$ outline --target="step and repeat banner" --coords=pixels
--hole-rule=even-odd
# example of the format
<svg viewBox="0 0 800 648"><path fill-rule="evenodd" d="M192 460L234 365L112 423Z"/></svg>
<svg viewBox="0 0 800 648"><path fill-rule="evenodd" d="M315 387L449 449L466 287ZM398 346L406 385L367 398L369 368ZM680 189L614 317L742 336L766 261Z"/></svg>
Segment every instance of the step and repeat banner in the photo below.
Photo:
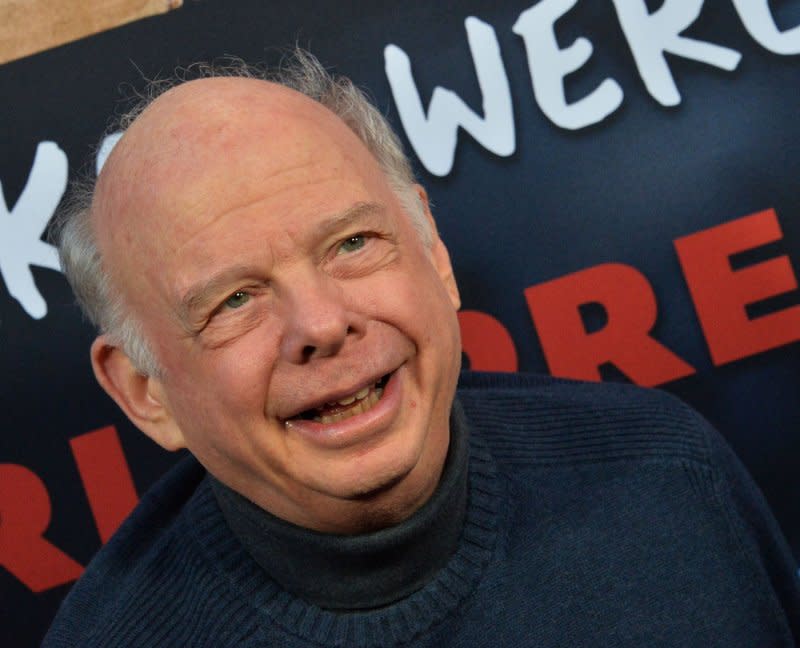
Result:
<svg viewBox="0 0 800 648"><path fill-rule="evenodd" d="M0 183L0 369L0 645L37 646L60 602L93 555L153 481L177 460L139 434L94 383L87 352L94 333L78 312L45 232L71 178L94 171L114 139L100 140L109 120L148 80L168 76L175 67L231 54L252 62L276 63L296 43L311 50L328 67L364 87L396 127L432 200L442 235L450 249L463 297L462 325L465 363L471 369L538 372L589 380L627 381L668 390L692 404L721 430L763 489L797 557L800 553L800 293L800 0L540 0L350 3L303 0L282 4L243 0L0 2Z"/></svg>

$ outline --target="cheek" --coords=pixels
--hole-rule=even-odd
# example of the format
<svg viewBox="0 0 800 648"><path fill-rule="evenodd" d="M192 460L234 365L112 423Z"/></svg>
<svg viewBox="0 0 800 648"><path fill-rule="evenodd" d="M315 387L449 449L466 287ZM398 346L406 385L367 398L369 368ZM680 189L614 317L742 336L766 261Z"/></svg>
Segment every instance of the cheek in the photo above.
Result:
<svg viewBox="0 0 800 648"><path fill-rule="evenodd" d="M391 302L392 308L415 330L419 332L419 336L427 342L440 339L444 342L441 338L449 328L456 311L446 290L435 271L424 261L419 262L424 265L424 272L421 267L416 273L408 275L405 279L386 291L387 297Z"/></svg>
<svg viewBox="0 0 800 648"><path fill-rule="evenodd" d="M380 320L396 329L410 341L423 359L435 363L436 367L431 369L435 374L457 372L460 365L460 333L455 309L445 288L432 267L426 272L425 260L421 260L415 272L403 272L392 282L386 277L381 279L370 293L370 299L367 305L372 310L367 314L371 318ZM451 356L455 358L451 367Z"/></svg>
<svg viewBox="0 0 800 648"><path fill-rule="evenodd" d="M167 371L179 380L171 391L176 395L175 404L176 416L202 427L236 427L236 422L263 418L275 355L270 346L256 343L255 335L247 335L225 348L212 350L189 350L174 368L167 367Z"/></svg>

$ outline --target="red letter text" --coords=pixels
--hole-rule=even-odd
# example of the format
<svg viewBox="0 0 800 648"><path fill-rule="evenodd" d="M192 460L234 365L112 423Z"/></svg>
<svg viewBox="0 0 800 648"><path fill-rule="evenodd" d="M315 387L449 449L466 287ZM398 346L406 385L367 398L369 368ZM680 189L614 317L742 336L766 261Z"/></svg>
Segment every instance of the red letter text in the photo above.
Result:
<svg viewBox="0 0 800 648"><path fill-rule="evenodd" d="M729 259L731 255L764 245L783 238L775 211L770 209L677 239L675 246L714 364L719 365L800 340L800 305L749 320L745 309L746 305L796 289L797 281L787 256L780 256L736 271L732 270Z"/></svg>
<svg viewBox="0 0 800 648"><path fill-rule="evenodd" d="M48 527L51 517L51 503L46 487L37 475L23 466L8 463L0 465L0 540L0 564L34 592L40 592L78 579L83 570L82 566L42 536Z"/></svg>
<svg viewBox="0 0 800 648"><path fill-rule="evenodd" d="M101 540L105 543L136 505L138 500L131 475L114 426L108 426L71 439L70 444Z"/></svg>
<svg viewBox="0 0 800 648"><path fill-rule="evenodd" d="M495 318L482 312L473 310L458 311L458 316L461 332L463 352L468 356L471 370L486 371L515 372L518 367L517 355L513 340L505 327Z"/></svg>
<svg viewBox="0 0 800 648"><path fill-rule="evenodd" d="M525 294L550 372L555 376L600 381L599 365L610 362L637 384L648 386L658 385L694 373L694 368L649 335L657 316L657 304L649 281L636 269L624 264L609 263L597 266L527 288ZM578 307L598 302L606 310L607 322L601 330L587 333Z"/></svg>

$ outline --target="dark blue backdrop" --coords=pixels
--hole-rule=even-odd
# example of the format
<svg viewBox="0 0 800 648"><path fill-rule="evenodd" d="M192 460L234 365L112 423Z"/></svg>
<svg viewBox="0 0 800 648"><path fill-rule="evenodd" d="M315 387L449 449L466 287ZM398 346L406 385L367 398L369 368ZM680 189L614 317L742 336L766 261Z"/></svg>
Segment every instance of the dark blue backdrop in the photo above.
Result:
<svg viewBox="0 0 800 648"><path fill-rule="evenodd" d="M554 28L562 49L581 36L590 39L594 51L585 65L565 79L566 100L575 102L612 77L625 93L620 107L602 122L576 131L557 127L541 110L533 93L524 40L511 30L522 12L535 5L568 7L569 1L399 3L376 1L362 4L298 0L281 7L252 0L188 0L181 9L0 66L1 180L5 201L11 211L25 187L39 142L54 141L67 155L70 176L93 162L92 151L120 97L147 78L168 74L176 65L232 53L250 61L277 62L284 48L296 42L311 49L324 63L368 89L409 145L384 68L384 48L392 43L407 53L424 106L436 86L448 87L479 113L483 100L465 30L465 18L475 16L495 30L511 95L516 151L509 156L494 155L461 130L451 172L443 177L429 173L417 157L414 164L432 199L442 234L451 250L466 309L488 313L501 322L513 339L521 371L549 370L523 292L528 287L606 262L628 264L648 278L658 303L658 318L651 335L695 368L694 375L661 385L691 403L720 429L750 469L772 505L796 555L800 555L800 472L795 468L800 451L800 345L792 341L721 366L714 365L672 242L677 238L772 208L783 230L782 239L743 256L736 267L787 254L796 269L800 258L800 222L798 129L800 56L770 52L750 35L732 2L707 2L684 35L737 50L742 58L732 72L669 53L665 59L683 100L676 106L662 106L647 90L612 2L580 1L566 11ZM44 536L58 551L85 565L100 545L100 535L69 440L113 424L139 494L174 461L133 429L93 382L87 352L94 332L81 320L61 273L33 265L34 284L47 305L47 315L36 318L9 294L8 275L0 285L0 365L3 369L0 462L22 466L39 477L49 496L53 514ZM7 568L0 570L0 644L36 646L70 584L34 591ZM786 0L768 5L780 30L800 24L800 1ZM799 306L797 289L749 310L751 318ZM0 221L0 261L17 253L2 246L12 228L23 227L12 215ZM603 313L585 309L587 327L603 328ZM7 477L0 502L19 497ZM620 371L605 365L604 379L625 380ZM14 533L7 516L0 519L0 534ZM0 538L0 565L9 562ZM652 12L662 3L646 2Z"/></svg>

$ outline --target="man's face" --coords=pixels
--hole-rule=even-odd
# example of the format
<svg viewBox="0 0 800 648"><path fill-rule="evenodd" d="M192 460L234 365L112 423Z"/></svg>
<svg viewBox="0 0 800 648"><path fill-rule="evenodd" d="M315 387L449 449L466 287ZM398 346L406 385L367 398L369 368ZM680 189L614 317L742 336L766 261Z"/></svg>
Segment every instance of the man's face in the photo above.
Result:
<svg viewBox="0 0 800 648"><path fill-rule="evenodd" d="M142 326L164 371L159 379L149 378L148 392L164 406L162 420L215 476L269 511L301 525L331 531L348 531L350 512L379 501L377 514L393 521L420 506L435 488L447 450L449 412L461 361L456 311L458 298L445 248L436 235L432 247L425 247L373 157L339 119L311 101L260 81L221 79L190 83L158 101L121 142L100 185L94 221L104 258L111 260L112 276Z"/></svg>

